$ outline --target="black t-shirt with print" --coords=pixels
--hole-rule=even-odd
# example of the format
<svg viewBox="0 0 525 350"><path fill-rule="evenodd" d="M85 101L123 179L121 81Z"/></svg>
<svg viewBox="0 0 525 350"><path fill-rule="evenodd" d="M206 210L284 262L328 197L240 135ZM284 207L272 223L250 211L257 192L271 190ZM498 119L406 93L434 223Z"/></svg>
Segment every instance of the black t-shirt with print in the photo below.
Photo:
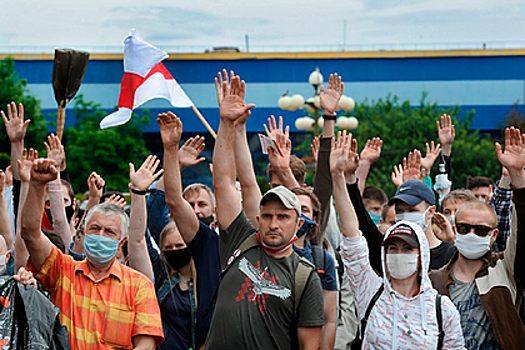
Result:
<svg viewBox="0 0 525 350"><path fill-rule="evenodd" d="M316 273L311 273L303 293L296 317L294 307L295 303L294 290L295 272L300 259L296 253L284 258L276 259L266 254L262 246L258 246L241 255L232 265L224 276L220 284L210 331L206 344L207 349L297 349L297 327L323 326L323 294L319 278ZM227 260L246 238L257 232L242 212L227 229L220 232L221 264L225 265Z"/></svg>

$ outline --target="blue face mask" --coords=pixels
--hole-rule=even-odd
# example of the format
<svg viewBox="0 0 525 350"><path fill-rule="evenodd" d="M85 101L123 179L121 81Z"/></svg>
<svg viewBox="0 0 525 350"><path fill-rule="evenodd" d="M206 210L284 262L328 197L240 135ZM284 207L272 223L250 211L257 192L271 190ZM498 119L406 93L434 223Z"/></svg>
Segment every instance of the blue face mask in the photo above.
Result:
<svg viewBox="0 0 525 350"><path fill-rule="evenodd" d="M379 225L380 223L381 215L370 211L368 213L371 218L376 225Z"/></svg>
<svg viewBox="0 0 525 350"><path fill-rule="evenodd" d="M85 234L84 243L84 247L86 254L88 260L94 265L98 267L105 265L109 262L115 257L120 241L102 236L97 235Z"/></svg>
<svg viewBox="0 0 525 350"><path fill-rule="evenodd" d="M296 233L296 236L299 238L305 235L312 227L316 227L317 226L317 222L314 221L305 216L306 215L301 214L301 218L305 219L303 224Z"/></svg>

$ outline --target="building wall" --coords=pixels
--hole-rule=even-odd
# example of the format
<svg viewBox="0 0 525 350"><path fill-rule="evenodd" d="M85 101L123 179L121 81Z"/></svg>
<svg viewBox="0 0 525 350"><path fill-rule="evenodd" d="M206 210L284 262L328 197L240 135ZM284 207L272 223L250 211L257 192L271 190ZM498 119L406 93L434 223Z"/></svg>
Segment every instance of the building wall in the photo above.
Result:
<svg viewBox="0 0 525 350"><path fill-rule="evenodd" d="M292 94L299 93L306 97L313 96L313 89L308 83L308 75L318 66L327 81L330 72L337 72L342 75L345 83L345 94L354 98L358 103L366 99L373 100L391 95L410 100L416 106L424 93L428 94L427 100L442 106L460 105L463 112L476 110L473 129L494 130L517 100L522 108L525 97L525 50L474 50L469 51L418 51L368 52L299 53L252 54L248 53L224 54L175 54L165 61L166 66L213 127L217 129L219 120L213 80L219 70L223 68L235 70L247 83L247 102L257 104L248 123L248 132L263 132L263 124L269 115L282 115L295 132L293 124L296 118L305 115L302 111L293 112L280 110L277 104L279 97L287 90ZM121 55L93 55L89 63L81 90L86 100L92 100L100 104L102 109L111 111L117 104L123 71ZM52 55L14 55L16 69L21 77L27 79L29 90L41 100L43 112L50 116L57 111L51 85ZM143 106L154 114L171 109L183 119L185 132L202 133L206 130L190 109L173 109L165 100L153 100ZM158 132L154 117L146 128L145 132ZM74 119L68 115L65 127L73 125ZM74 101L67 106L73 108Z"/></svg>

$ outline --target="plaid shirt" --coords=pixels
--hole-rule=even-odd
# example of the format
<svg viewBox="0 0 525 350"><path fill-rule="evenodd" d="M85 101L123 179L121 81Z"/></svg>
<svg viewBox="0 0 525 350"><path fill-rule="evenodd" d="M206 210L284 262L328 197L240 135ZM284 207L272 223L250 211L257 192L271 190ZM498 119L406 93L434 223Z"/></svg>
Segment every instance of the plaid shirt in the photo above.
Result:
<svg viewBox="0 0 525 350"><path fill-rule="evenodd" d="M27 268L34 273L36 278L51 295L51 300L61 311L61 323L67 327L71 349L132 349L132 337L139 335L146 335L156 338L157 345L162 344L163 334L160 312L153 285L145 276L115 261L107 275L97 281L92 275L86 260L79 262L75 261L69 256L62 253L57 247L53 246L53 250L39 272L30 261Z"/></svg>
<svg viewBox="0 0 525 350"><path fill-rule="evenodd" d="M510 235L511 227L512 201L512 190L510 189L501 188L498 181L496 184L494 192L490 202L490 204L496 212L498 220L497 226L499 233L493 245L493 252L502 252L505 250L507 241Z"/></svg>

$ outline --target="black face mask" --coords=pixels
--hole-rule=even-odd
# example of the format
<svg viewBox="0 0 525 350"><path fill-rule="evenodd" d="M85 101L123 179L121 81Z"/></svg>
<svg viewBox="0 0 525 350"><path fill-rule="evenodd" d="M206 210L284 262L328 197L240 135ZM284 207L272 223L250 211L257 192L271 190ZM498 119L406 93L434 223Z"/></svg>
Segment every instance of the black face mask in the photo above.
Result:
<svg viewBox="0 0 525 350"><path fill-rule="evenodd" d="M205 224L205 225L209 226L214 222L214 218L213 215L211 215L209 216L201 219L199 220Z"/></svg>
<svg viewBox="0 0 525 350"><path fill-rule="evenodd" d="M65 210L68 224L70 223L75 212L75 209L72 204L70 205L65 207Z"/></svg>
<svg viewBox="0 0 525 350"><path fill-rule="evenodd" d="M186 248L164 251L164 256L169 265L174 269L177 270L187 265L190 261L192 256L190 251L188 247Z"/></svg>

